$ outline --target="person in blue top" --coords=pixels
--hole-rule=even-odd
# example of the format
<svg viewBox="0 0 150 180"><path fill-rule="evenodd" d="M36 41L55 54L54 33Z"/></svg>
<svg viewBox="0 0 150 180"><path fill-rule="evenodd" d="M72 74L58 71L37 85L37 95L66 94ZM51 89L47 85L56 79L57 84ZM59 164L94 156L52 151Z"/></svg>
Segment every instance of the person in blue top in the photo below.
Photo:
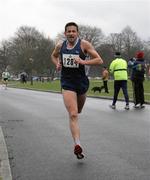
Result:
<svg viewBox="0 0 150 180"><path fill-rule="evenodd" d="M128 62L128 73L131 79L132 72L132 69L133 65L136 60L136 58L134 57L132 58L130 58Z"/></svg>
<svg viewBox="0 0 150 180"><path fill-rule="evenodd" d="M83 107L86 99L86 93L89 87L89 81L86 75L85 70L85 65L98 65L103 63L103 60L91 44L91 43L85 40L79 38L79 34L78 25L74 22L70 22L65 25L65 35L66 39L64 42L60 43L57 44L51 56L52 61L55 65L57 70L61 70L61 84L63 97L65 106L69 114L70 124L70 128L75 145L74 148L74 154L78 157L76 158L81 159L84 157L80 141L80 132L78 120L78 113L81 113ZM90 59L86 60L86 59L89 55Z"/></svg>
<svg viewBox="0 0 150 180"><path fill-rule="evenodd" d="M131 79L133 87L133 93L134 105L135 103L134 107L137 108L142 108L146 107L144 105L145 102L144 97L144 88L143 84L145 77L144 77L146 66L144 58L144 52L142 51L140 51L136 53L136 59L132 64L132 68Z"/></svg>

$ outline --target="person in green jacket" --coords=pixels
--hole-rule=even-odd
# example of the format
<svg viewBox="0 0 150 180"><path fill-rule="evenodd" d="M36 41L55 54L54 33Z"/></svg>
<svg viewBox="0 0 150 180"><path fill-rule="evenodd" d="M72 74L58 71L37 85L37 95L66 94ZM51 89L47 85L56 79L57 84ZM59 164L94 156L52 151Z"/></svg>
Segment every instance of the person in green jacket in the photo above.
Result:
<svg viewBox="0 0 150 180"><path fill-rule="evenodd" d="M112 105L110 106L112 109L116 109L116 104L118 96L120 89L121 87L122 89L126 103L125 109L128 110L129 110L129 99L127 87L128 74L127 73L127 64L126 60L125 60L121 57L121 53L120 52L116 52L115 54L115 58L111 63L109 69L110 73L113 74L114 78L114 93Z"/></svg>

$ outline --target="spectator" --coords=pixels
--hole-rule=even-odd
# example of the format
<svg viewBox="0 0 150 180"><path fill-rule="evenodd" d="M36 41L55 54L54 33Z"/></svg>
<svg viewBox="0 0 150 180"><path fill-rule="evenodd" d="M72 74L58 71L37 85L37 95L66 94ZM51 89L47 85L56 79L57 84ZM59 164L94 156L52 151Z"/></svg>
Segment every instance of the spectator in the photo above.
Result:
<svg viewBox="0 0 150 180"><path fill-rule="evenodd" d="M27 81L27 74L24 70L20 75L21 81L22 83L26 83Z"/></svg>
<svg viewBox="0 0 150 180"><path fill-rule="evenodd" d="M128 60L128 67L129 71L128 72L131 78L132 71L132 67L136 59L134 56L133 58L130 58L129 62Z"/></svg>
<svg viewBox="0 0 150 180"><path fill-rule="evenodd" d="M105 93L109 93L108 89L108 85L109 73L106 66L104 66L103 69L102 74L103 86L100 87L100 90L104 89L105 91Z"/></svg>
<svg viewBox="0 0 150 180"><path fill-rule="evenodd" d="M128 110L129 110L129 98L127 88L127 81L128 77L127 70L127 64L126 60L124 60L121 56L120 52L116 52L115 54L115 58L111 63L109 69L111 74L112 73L114 77L114 93L113 102L111 106L109 106L113 109L116 109L116 104L118 96L120 89L121 87L125 98L126 104L125 109Z"/></svg>
<svg viewBox="0 0 150 180"><path fill-rule="evenodd" d="M143 84L145 77L144 77L146 66L144 58L144 52L142 51L140 51L136 53L136 62L135 60L132 66L132 71L131 78L133 86L133 93L134 105L135 103L134 107L137 108L143 108L146 106L142 105L145 103L144 96L144 88Z"/></svg>

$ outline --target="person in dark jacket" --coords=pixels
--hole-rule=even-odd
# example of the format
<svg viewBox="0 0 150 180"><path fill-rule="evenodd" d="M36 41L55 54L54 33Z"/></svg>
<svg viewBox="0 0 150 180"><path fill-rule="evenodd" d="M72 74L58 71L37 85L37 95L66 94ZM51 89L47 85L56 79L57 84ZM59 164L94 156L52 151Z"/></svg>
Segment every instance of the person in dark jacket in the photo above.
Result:
<svg viewBox="0 0 150 180"><path fill-rule="evenodd" d="M142 105L145 103L144 96L144 88L143 83L145 78L144 77L146 66L144 58L144 52L142 51L140 51L136 53L136 59L133 63L132 68L131 80L133 85L133 93L134 105L135 103L134 107L137 108L143 108L146 106Z"/></svg>

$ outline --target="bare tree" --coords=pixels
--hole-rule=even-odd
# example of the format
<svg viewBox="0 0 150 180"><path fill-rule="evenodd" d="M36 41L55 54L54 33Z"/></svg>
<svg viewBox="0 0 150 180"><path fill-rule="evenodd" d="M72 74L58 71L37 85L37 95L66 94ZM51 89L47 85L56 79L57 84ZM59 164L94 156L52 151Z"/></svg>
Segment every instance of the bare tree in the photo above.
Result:
<svg viewBox="0 0 150 180"><path fill-rule="evenodd" d="M132 32L134 31L129 27L131 26L128 26L124 28L121 33L122 34L123 50L124 54L128 59L134 56L136 51L142 49L143 47L142 43L140 39L139 37L138 39L136 32Z"/></svg>
<svg viewBox="0 0 150 180"><path fill-rule="evenodd" d="M146 75L149 80L149 75L150 61L150 38L148 41L144 41L143 44L143 49L145 56L144 54L144 58L146 63Z"/></svg>
<svg viewBox="0 0 150 180"><path fill-rule="evenodd" d="M138 38L136 32L133 31L130 26L126 26L122 31L121 33L112 33L108 36L107 40L110 45L111 43L112 48L114 52L117 51L118 51L122 52L123 56L128 59L129 59L134 56L136 51L143 48L142 42L141 41L139 37Z"/></svg>
<svg viewBox="0 0 150 180"><path fill-rule="evenodd" d="M54 45L53 41L49 39L44 37L45 36L34 28L34 27L23 26L19 28L11 42L11 52L13 59L12 63L11 64L15 71L20 71L24 70L28 73L31 74L31 72L35 74L42 74L48 72L48 68L50 68L50 52L51 52ZM31 60L32 58L32 62Z"/></svg>
<svg viewBox="0 0 150 180"><path fill-rule="evenodd" d="M104 35L101 29L100 28L88 26L81 25L79 26L80 32L80 37L92 43L92 45L96 48L102 44L104 43Z"/></svg>
<svg viewBox="0 0 150 180"><path fill-rule="evenodd" d="M114 52L117 51L121 52L123 48L123 41L122 34L120 33L111 33L108 37L107 39L108 43L109 44L110 44Z"/></svg>
<svg viewBox="0 0 150 180"><path fill-rule="evenodd" d="M0 48L0 73L2 73L7 67L8 69L9 63L10 65L9 60L9 49L10 45L9 41L2 41Z"/></svg>
<svg viewBox="0 0 150 180"><path fill-rule="evenodd" d="M22 26L16 31L15 36L10 39L2 42L1 41L0 48L0 69L1 73L7 66L15 73L17 73L24 70L28 73L39 74L37 75L50 74L52 77L56 69L50 60L50 55L54 47L54 42L62 41L65 39L64 32L59 33L54 41L46 37L34 27ZM143 41L137 36L136 32L133 31L130 26L126 26L120 33L112 33L107 37L105 37L101 29L96 27L86 26L81 24L79 27L80 38L85 39L92 43L104 60L104 63L107 67L112 59L115 51L121 51L122 55L127 59L135 56L136 51L143 50L145 54L145 59L149 67L150 61L150 39L147 41ZM93 66L90 70L90 75L97 76L101 67L95 67Z"/></svg>

